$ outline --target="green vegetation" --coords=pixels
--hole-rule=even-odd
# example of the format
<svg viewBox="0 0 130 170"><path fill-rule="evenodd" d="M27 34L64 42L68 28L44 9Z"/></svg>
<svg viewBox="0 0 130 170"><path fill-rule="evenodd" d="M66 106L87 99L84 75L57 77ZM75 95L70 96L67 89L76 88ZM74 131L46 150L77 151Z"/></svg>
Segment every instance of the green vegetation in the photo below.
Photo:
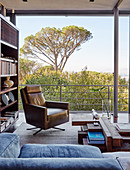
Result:
<svg viewBox="0 0 130 170"><path fill-rule="evenodd" d="M27 68L27 64L31 62L28 60L28 62L23 60L25 59L20 60L20 71L23 78L23 79L24 80L20 79L20 84L25 84L23 85L30 84L38 84L43 85L42 88L46 100L60 100L65 101L70 103L70 110L88 110L86 111L92 110L92 108L98 111L102 111L102 99L99 93L98 89L102 87L102 86L106 86L101 91L101 93L104 99L108 99L108 97L111 101L111 110L113 110L113 74L111 73L102 73L90 71L70 72L72 73L57 71L59 72L53 71L53 66L47 66L43 67L39 65L38 65L34 62L31 63L33 64L29 64L30 68L26 69L26 72L23 72L22 67ZM119 108L117 108L121 111L128 111L128 82L124 79L122 79L119 75L119 85L125 85L123 86L119 86ZM61 90L62 92L62 97L60 94ZM109 94L108 96L108 92L109 90ZM77 86L80 85L82 86Z"/></svg>

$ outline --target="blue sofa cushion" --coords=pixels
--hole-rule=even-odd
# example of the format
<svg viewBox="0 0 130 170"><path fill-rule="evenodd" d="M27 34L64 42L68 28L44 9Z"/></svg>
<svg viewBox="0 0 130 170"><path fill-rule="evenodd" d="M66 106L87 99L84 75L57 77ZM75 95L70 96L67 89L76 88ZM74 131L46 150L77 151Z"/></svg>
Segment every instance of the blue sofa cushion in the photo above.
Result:
<svg viewBox="0 0 130 170"><path fill-rule="evenodd" d="M3 158L1 157L8 158L17 158L19 156L20 152L19 138L16 134L8 133L1 133L0 136L0 157Z"/></svg>
<svg viewBox="0 0 130 170"><path fill-rule="evenodd" d="M38 144L26 144L22 146L20 153L20 158L37 158L53 157L72 158L103 158L102 154L99 148L97 147L85 145L73 145L69 144L63 145L54 144L56 145L50 144L46 145Z"/></svg>
<svg viewBox="0 0 130 170"><path fill-rule="evenodd" d="M111 170L122 170L122 169L118 163L117 160L113 159L105 158L67 158L13 158L15 159L9 158L11 159L5 158L1 158L0 161L0 170L19 170L17 169L24 170L63 170Z"/></svg>

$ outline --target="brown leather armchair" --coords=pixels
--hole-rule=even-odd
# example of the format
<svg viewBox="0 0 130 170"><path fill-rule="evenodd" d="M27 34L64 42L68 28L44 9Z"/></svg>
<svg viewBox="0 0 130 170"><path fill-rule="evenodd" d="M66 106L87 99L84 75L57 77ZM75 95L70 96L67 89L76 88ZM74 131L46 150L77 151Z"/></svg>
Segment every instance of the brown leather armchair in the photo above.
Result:
<svg viewBox="0 0 130 170"><path fill-rule="evenodd" d="M32 125L36 127L34 128L26 129L28 130L38 128L40 128L40 130L39 130L35 133L33 135L37 134L39 132L44 129L45 130L51 128L59 129L62 130L66 130L64 129L54 127L69 121L69 103L64 102L46 101L45 100L41 90L41 86L25 86L27 87L23 88L20 90L25 114L26 121L27 123Z"/></svg>

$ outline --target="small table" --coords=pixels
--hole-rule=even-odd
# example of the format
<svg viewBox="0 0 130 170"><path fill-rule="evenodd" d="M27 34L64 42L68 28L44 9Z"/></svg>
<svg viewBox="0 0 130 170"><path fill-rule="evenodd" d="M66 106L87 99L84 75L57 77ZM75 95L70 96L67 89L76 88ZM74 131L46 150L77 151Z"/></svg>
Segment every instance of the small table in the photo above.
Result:
<svg viewBox="0 0 130 170"><path fill-rule="evenodd" d="M86 136L88 135L88 131L101 131L103 134L105 138L105 144L101 145L97 144L93 144L94 146L98 146L103 152L106 151L130 151L130 145L127 144L130 143L130 136L124 136L120 135L118 131L114 125L105 117L102 117L98 120L96 120L99 124L99 128L98 126L93 127L95 126L92 124L96 121L91 118L90 118L86 120L72 120L72 126L81 126L81 130L79 131L78 132L78 143L81 144L88 145ZM86 128L83 127L85 126Z"/></svg>

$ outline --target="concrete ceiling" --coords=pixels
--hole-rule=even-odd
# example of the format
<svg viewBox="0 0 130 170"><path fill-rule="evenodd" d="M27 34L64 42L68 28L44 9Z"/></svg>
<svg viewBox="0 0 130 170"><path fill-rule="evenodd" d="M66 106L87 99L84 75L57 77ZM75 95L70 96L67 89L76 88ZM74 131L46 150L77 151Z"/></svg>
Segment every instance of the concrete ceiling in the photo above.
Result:
<svg viewBox="0 0 130 170"><path fill-rule="evenodd" d="M119 7L120 10L123 10L130 11L130 0L123 0Z"/></svg>
<svg viewBox="0 0 130 170"><path fill-rule="evenodd" d="M113 10L118 1L119 0L94 0L94 2L90 2L90 0L26 0L29 2L23 2L23 0L0 0L0 3L4 5L7 8L5 9L23 10ZM119 7L120 10L130 10L130 0L123 0Z"/></svg>

